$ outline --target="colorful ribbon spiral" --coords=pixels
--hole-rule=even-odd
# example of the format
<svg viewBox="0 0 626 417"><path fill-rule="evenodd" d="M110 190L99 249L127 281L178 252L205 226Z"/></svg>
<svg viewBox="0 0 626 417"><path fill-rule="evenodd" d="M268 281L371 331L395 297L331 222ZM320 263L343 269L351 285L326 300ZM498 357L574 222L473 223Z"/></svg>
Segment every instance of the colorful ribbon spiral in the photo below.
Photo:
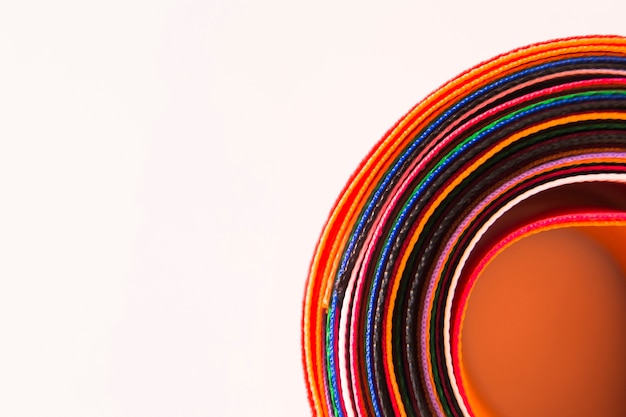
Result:
<svg viewBox="0 0 626 417"><path fill-rule="evenodd" d="M303 306L302 333L303 361L311 409L316 416L481 416L466 380L459 338L468 297L478 274L495 254L514 241L530 233L570 225L626 225L626 208L615 195L623 194L626 177L626 38L615 36L592 36L562 39L516 49L470 69L432 93L392 127L364 159L337 200L322 233L310 269Z"/></svg>

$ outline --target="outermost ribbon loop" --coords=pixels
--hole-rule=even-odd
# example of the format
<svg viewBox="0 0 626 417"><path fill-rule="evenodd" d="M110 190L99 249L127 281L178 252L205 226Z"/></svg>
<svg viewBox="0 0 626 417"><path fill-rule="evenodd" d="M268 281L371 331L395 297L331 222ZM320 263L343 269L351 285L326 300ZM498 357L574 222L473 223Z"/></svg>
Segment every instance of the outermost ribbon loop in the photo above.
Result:
<svg viewBox="0 0 626 417"><path fill-rule="evenodd" d="M621 201L598 197L595 189L618 195L626 189L626 38L613 35L568 38L527 46L496 57L465 72L433 92L395 124L362 161L337 200L320 237L311 265L304 296L302 322L302 353L310 406L315 416L480 416L480 410L472 406L471 391L466 385L459 340L467 299L480 268L499 250L525 234L570 225L626 225L626 208ZM534 204L549 195L567 196L550 205ZM521 215L523 207L538 207Z"/></svg>

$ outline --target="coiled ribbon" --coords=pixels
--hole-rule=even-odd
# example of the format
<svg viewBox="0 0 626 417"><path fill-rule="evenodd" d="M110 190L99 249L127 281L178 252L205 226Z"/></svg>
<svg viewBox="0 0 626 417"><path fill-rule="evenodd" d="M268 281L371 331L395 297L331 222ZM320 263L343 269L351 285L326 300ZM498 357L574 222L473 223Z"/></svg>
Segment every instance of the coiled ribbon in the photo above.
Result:
<svg viewBox="0 0 626 417"><path fill-rule="evenodd" d="M315 416L481 416L482 412L466 382L460 340L467 299L479 273L498 252L523 236L563 226L626 225L626 210L622 197L626 184L626 38L614 36L593 36L558 40L520 48L483 63L459 75L423 100L393 126L361 163L338 198L321 235L311 266L305 292L302 322L303 362L311 408Z"/></svg>

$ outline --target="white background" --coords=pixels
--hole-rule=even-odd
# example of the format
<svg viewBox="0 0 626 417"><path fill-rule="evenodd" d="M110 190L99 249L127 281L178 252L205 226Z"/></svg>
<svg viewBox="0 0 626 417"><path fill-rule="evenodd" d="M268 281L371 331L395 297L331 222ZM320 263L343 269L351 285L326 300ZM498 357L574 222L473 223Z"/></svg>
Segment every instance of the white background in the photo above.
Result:
<svg viewBox="0 0 626 417"><path fill-rule="evenodd" d="M170 0L56 1L3 0L0 4L0 416L304 416L309 414L300 361L300 315L305 279L318 234L337 195L359 161L392 124L425 95L470 66L518 46L565 35L626 32L622 1L439 1L394 3L340 2Z"/></svg>

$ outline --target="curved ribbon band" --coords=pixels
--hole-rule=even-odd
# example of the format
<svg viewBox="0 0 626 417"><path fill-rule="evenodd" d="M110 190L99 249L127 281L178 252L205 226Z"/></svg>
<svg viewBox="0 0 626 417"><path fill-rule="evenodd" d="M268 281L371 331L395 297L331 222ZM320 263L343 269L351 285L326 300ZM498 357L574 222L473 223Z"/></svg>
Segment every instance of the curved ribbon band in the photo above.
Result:
<svg viewBox="0 0 626 417"><path fill-rule="evenodd" d="M459 339L466 302L479 270L507 243L528 232L566 225L619 224L626 222L626 203L610 196L622 194L626 187L626 38L614 36L593 36L558 40L519 48L472 68L432 93L397 122L369 153L351 177L332 209L312 259L303 303L302 332L303 363L311 408L315 416L480 416L465 385Z"/></svg>

